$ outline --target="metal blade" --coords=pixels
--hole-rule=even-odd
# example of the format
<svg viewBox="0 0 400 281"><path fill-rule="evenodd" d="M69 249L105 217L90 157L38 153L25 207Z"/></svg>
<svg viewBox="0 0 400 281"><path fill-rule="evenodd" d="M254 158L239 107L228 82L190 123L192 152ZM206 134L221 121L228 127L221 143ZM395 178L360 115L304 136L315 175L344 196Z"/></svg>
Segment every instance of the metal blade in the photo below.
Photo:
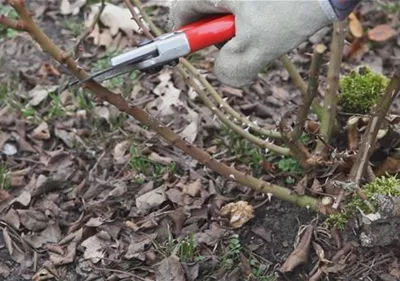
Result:
<svg viewBox="0 0 400 281"><path fill-rule="evenodd" d="M96 81L97 82L102 82L132 71L136 69L136 64L144 60L152 57L157 54L154 52L150 52L152 53L147 52L140 55L128 61L95 73L90 75L89 77L83 80L78 80L71 83L70 86L72 86L79 83L80 84L92 79Z"/></svg>

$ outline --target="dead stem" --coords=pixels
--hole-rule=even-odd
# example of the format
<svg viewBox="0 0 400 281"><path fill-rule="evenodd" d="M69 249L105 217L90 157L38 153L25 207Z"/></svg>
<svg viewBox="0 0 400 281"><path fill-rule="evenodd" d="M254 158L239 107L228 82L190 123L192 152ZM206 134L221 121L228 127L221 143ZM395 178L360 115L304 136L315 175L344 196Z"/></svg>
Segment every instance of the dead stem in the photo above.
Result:
<svg viewBox="0 0 400 281"><path fill-rule="evenodd" d="M284 66L289 75L302 94L303 96L307 95L307 85L300 75L296 67L287 55L285 54L280 57L280 60ZM312 104L312 110L318 117L321 121L322 116L324 113L324 109L319 103L317 100L314 100Z"/></svg>
<svg viewBox="0 0 400 281"><path fill-rule="evenodd" d="M303 102L300 107L297 119L297 123L291 135L291 140L297 140L301 135L303 131L306 120L308 115L309 109L312 103L318 92L319 79L320 67L322 63L322 58L326 48L325 46L320 44L316 46L313 55L309 73L309 78L307 90L303 98Z"/></svg>
<svg viewBox="0 0 400 281"><path fill-rule="evenodd" d="M131 0L124 0L124 2L127 7L130 11L132 15L132 19L137 23L140 29L148 39L154 39L154 37L151 33L148 28L147 29L143 23L142 18L136 13L135 8L132 4Z"/></svg>
<svg viewBox="0 0 400 281"><path fill-rule="evenodd" d="M101 0L101 5L100 9L98 13L90 25L86 30L86 31L79 36L75 45L70 53L74 53L75 55L78 54L79 50L79 48L82 43L93 30L98 22L99 22L101 15L103 12L106 5L105 4L105 0Z"/></svg>
<svg viewBox="0 0 400 281"><path fill-rule="evenodd" d="M336 124L337 100L337 96L339 88L339 78L343 54L345 31L344 33L345 26L345 22L334 22L333 31L333 35L331 45L331 52L328 71L327 78L327 86L324 99L324 113L321 120L321 133L323 139L324 137L325 142L329 144L332 135ZM326 146L320 141L319 141L316 148L316 152L322 154L325 150Z"/></svg>
<svg viewBox="0 0 400 281"><path fill-rule="evenodd" d="M133 106L126 101L122 95L115 94L94 81L90 80L83 85L101 99L113 105L121 111L126 113L138 120L141 124L149 127L170 144L180 149L187 154L191 156L205 166L226 178L248 186L256 191L272 194L279 198L313 210L319 210L320 204L317 199L309 196L298 196L290 190L286 188L263 181L241 172L232 167L213 159L208 153L194 145L184 140L167 127L161 124L154 118L148 114L142 109L136 106ZM42 48L46 52L61 64L70 70L78 78L82 80L90 76L70 57L66 57L64 52L48 37L32 18L31 14L22 1L13 0L12 3L17 2L18 5L12 5L20 17L27 27L27 31L32 37Z"/></svg>
<svg viewBox="0 0 400 281"><path fill-rule="evenodd" d="M283 140L290 150L291 154L299 163L302 168L307 171L311 168L311 166L308 160L311 159L312 156L308 150L300 140L301 139L296 139L296 140L291 138L292 132L292 131L291 127L287 124L286 119L287 118L282 118L280 124L279 122L279 127Z"/></svg>

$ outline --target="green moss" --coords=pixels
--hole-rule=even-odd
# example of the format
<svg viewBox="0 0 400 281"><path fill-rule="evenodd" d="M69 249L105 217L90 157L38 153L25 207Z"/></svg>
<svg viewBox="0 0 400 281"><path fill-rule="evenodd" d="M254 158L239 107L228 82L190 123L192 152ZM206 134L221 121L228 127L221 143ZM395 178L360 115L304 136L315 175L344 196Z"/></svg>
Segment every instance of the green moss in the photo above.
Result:
<svg viewBox="0 0 400 281"><path fill-rule="evenodd" d="M378 203L375 199L375 195L378 194L396 197L400 196L400 179L394 176L382 176L384 177L377 178L370 183L363 186L363 190L369 201L375 209L379 208ZM366 214L370 213L369 209L362 200L356 192L349 199L344 210L340 213L331 215L325 222L326 224L331 226L336 225L340 230L344 229L346 224L349 219L359 212L358 208L362 210Z"/></svg>
<svg viewBox="0 0 400 281"><path fill-rule="evenodd" d="M372 106L377 103L377 101L388 84L389 80L385 76L375 73L367 67L363 67L358 71L353 71L347 76L343 77L340 81L340 88L342 93L339 97L339 103L345 112L363 114L369 112Z"/></svg>

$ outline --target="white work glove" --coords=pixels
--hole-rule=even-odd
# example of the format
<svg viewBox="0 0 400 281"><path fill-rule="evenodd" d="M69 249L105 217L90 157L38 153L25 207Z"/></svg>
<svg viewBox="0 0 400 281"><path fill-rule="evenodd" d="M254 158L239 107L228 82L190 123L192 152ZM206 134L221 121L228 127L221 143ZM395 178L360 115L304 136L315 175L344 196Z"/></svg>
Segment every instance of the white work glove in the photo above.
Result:
<svg viewBox="0 0 400 281"><path fill-rule="evenodd" d="M258 72L273 60L293 49L317 31L328 24L337 19L334 11L330 5L329 0L219 0L174 0L170 9L170 22L175 29L211 15L231 13L235 15L236 36L222 47L216 59L215 66L215 73L221 82L234 87L241 87L251 84L257 76Z"/></svg>

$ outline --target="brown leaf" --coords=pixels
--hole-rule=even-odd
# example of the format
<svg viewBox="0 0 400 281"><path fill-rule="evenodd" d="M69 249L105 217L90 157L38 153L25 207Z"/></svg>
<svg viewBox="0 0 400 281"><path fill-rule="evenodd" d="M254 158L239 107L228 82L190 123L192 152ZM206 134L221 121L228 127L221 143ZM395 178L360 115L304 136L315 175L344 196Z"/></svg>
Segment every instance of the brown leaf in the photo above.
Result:
<svg viewBox="0 0 400 281"><path fill-rule="evenodd" d="M11 256L13 253L13 243L11 238L9 234L8 233L7 228L3 228L3 231L2 231L4 242L9 253Z"/></svg>
<svg viewBox="0 0 400 281"><path fill-rule="evenodd" d="M15 211L18 213L21 224L29 230L37 232L42 230L47 227L48 223L48 219L47 218L42 212L34 210L24 210L20 209Z"/></svg>
<svg viewBox="0 0 400 281"><path fill-rule="evenodd" d="M54 274L50 272L47 268L41 268L38 272L37 271L33 277L32 276L32 281L40 281L51 280L55 278Z"/></svg>
<svg viewBox="0 0 400 281"><path fill-rule="evenodd" d="M56 128L55 128L54 132L56 137L57 137L63 141L69 148L73 148L74 146L74 141L76 140L74 132L68 132L68 131Z"/></svg>
<svg viewBox="0 0 400 281"><path fill-rule="evenodd" d="M305 175L293 188L298 195L304 195L305 193L305 189L307 188L308 182L308 175Z"/></svg>
<svg viewBox="0 0 400 281"><path fill-rule="evenodd" d="M166 195L169 201L170 200L172 202L181 206L185 205L185 203L183 201L184 197L182 192L176 188L171 188L173 189L169 189L166 191Z"/></svg>
<svg viewBox="0 0 400 281"><path fill-rule="evenodd" d="M46 62L42 64L38 72L38 75L45 77L52 76L59 76L61 75L59 71L50 63L48 62Z"/></svg>
<svg viewBox="0 0 400 281"><path fill-rule="evenodd" d="M153 161L162 165L167 165L172 164L170 163L174 161L173 160L172 158L160 156L160 155L154 152L152 152L148 157L149 160Z"/></svg>
<svg viewBox="0 0 400 281"><path fill-rule="evenodd" d="M249 260L242 254L244 253L240 253L240 265L242 273L247 277L248 277L252 275L252 271Z"/></svg>
<svg viewBox="0 0 400 281"><path fill-rule="evenodd" d="M185 194L187 194L193 197L195 197L199 195L202 187L201 179L197 179L197 180L187 185L180 186L182 187L182 192Z"/></svg>
<svg viewBox="0 0 400 281"><path fill-rule="evenodd" d="M185 274L181 264L176 256L170 256L161 261L161 262L155 273L156 281L186 281Z"/></svg>
<svg viewBox="0 0 400 281"><path fill-rule="evenodd" d="M0 202L7 200L9 198L9 194L6 190L0 189Z"/></svg>
<svg viewBox="0 0 400 281"><path fill-rule="evenodd" d="M127 140L125 141L124 141L115 145L113 152L113 156L114 162L116 165L121 165L127 163L131 157L128 152L129 147L131 143L131 142Z"/></svg>
<svg viewBox="0 0 400 281"><path fill-rule="evenodd" d="M354 13L350 13L348 17L349 21L349 28L352 35L357 38L361 38L363 35L363 28L360 22Z"/></svg>
<svg viewBox="0 0 400 281"><path fill-rule="evenodd" d="M400 159L399 159L389 156L379 165L375 172L375 175L378 177L385 175L386 173L390 174L394 174L400 172Z"/></svg>
<svg viewBox="0 0 400 281"><path fill-rule="evenodd" d="M1 220L5 222L11 226L16 229L19 229L20 227L20 222L19 217L16 211L12 208L7 212L7 214L2 216L1 219Z"/></svg>
<svg viewBox="0 0 400 281"><path fill-rule="evenodd" d="M184 263L182 265L184 269L188 280L186 281L193 281L197 280L197 279L199 275L199 263L191 264Z"/></svg>
<svg viewBox="0 0 400 281"><path fill-rule="evenodd" d="M224 233L226 231L217 224L213 222L210 227L211 228L204 231L205 232L195 233L195 239L198 244L204 243L205 244L209 246L215 246L216 242L217 244Z"/></svg>
<svg viewBox="0 0 400 281"><path fill-rule="evenodd" d="M163 203L167 200L165 192L165 186L163 185L158 188L154 190L152 190L136 198L136 206L141 213L141 214L145 214L151 210L153 208L157 207Z"/></svg>
<svg viewBox="0 0 400 281"><path fill-rule="evenodd" d="M42 122L38 127L36 127L32 133L32 137L35 139L40 140L45 140L50 139L50 133L48 124L46 122Z"/></svg>
<svg viewBox="0 0 400 281"><path fill-rule="evenodd" d="M230 203L221 208L221 215L224 216L229 216L230 218L230 223L233 228L238 228L242 226L248 221L254 217L254 210L252 206L247 203L249 202L243 201L239 201L234 203Z"/></svg>
<svg viewBox="0 0 400 281"><path fill-rule="evenodd" d="M397 33L390 25L386 24L381 24L383 25L379 25L368 31L368 37L371 41L382 42L387 40L395 36Z"/></svg>
<svg viewBox="0 0 400 281"><path fill-rule="evenodd" d="M319 180L315 178L311 187L311 191L316 194L319 194L323 192L322 186L321 185L319 181L317 181Z"/></svg>
<svg viewBox="0 0 400 281"><path fill-rule="evenodd" d="M325 258L325 252L321 245L320 245L317 243L313 241L312 244L315 252L319 260L323 262L327 262L327 260Z"/></svg>
<svg viewBox="0 0 400 281"><path fill-rule="evenodd" d="M26 181L24 177L25 176L21 176L12 174L11 177L11 186L14 187L22 187L26 185Z"/></svg>
<svg viewBox="0 0 400 281"><path fill-rule="evenodd" d="M73 262L75 258L76 254L76 248L77 244L75 242L71 242L67 247L65 253L63 254L53 252L49 252L50 261L55 265L57 266L69 264Z"/></svg>
<svg viewBox="0 0 400 281"><path fill-rule="evenodd" d="M157 234L156 233L147 235L140 240L131 242L126 253L124 257L127 259L130 259L135 258L144 261L146 257L145 254L145 247L148 245L156 238Z"/></svg>
<svg viewBox="0 0 400 281"><path fill-rule="evenodd" d="M0 277L1 277L5 278L3 280L7 279L7 278L10 274L11 273L11 269L4 263L0 261Z"/></svg>
<svg viewBox="0 0 400 281"><path fill-rule="evenodd" d="M96 235L94 235L88 238L81 243L81 247L82 245L85 249L84 256L85 259L89 259L94 263L96 263L103 258L105 254L104 251L105 248L108 247L108 241L101 238L100 237L102 236L101 232Z"/></svg>
<svg viewBox="0 0 400 281"><path fill-rule="evenodd" d="M270 229L265 229L265 227L261 226L256 226L251 229L253 233L257 235L265 241L269 243L272 242L271 231Z"/></svg>
<svg viewBox="0 0 400 281"><path fill-rule="evenodd" d="M290 255L283 265L281 266L280 271L284 273L289 272L296 268L298 266L307 262L311 240L314 228L312 225L309 225L305 231L297 247Z"/></svg>

